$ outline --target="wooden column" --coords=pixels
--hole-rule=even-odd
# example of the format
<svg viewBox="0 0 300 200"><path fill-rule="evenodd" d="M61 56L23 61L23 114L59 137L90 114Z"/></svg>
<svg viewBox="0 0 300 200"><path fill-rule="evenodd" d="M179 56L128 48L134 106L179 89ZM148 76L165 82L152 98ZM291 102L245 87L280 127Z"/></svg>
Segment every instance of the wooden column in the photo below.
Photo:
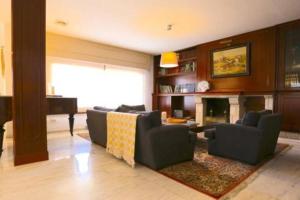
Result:
<svg viewBox="0 0 300 200"><path fill-rule="evenodd" d="M48 159L46 128L46 98L45 53L45 32L46 4L45 0L12 0L12 26L13 72L13 105L14 137L14 161L15 165L24 164Z"/></svg>

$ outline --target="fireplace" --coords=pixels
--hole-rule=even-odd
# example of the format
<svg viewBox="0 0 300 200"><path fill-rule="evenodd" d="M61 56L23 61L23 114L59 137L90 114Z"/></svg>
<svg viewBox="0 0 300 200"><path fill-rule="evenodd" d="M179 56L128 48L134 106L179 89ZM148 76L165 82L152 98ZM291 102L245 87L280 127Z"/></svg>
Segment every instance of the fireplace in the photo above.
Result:
<svg viewBox="0 0 300 200"><path fill-rule="evenodd" d="M254 95L250 96L242 95L220 95L211 94L207 95L197 95L195 99L196 107L196 121L200 126L211 123L220 122L225 122L234 123L243 116L246 110L247 110L251 107L268 109L269 110L273 110L273 95ZM252 105L257 102L261 105Z"/></svg>
<svg viewBox="0 0 300 200"><path fill-rule="evenodd" d="M229 121L230 110L230 106L228 98L207 98L205 99L206 103L206 106L204 116L204 125L207 125L217 123L228 123Z"/></svg>

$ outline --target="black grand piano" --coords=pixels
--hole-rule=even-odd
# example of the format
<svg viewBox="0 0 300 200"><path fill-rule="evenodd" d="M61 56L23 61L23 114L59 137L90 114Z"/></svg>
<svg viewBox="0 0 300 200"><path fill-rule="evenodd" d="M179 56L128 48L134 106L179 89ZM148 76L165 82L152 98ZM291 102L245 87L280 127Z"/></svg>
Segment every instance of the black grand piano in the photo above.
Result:
<svg viewBox="0 0 300 200"><path fill-rule="evenodd" d="M47 96L47 115L69 114L69 120L70 132L73 137L74 118L74 114L78 113L77 102L77 98L70 98L53 96L49 96L48 98ZM3 144L4 128L3 128L5 123L12 120L12 97L10 96L0 96L0 156L1 158Z"/></svg>

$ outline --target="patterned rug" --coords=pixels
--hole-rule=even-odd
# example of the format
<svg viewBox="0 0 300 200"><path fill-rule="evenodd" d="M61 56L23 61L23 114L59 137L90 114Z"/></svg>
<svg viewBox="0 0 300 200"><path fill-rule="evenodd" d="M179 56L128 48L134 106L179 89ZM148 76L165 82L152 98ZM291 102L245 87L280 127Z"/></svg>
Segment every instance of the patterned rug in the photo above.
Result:
<svg viewBox="0 0 300 200"><path fill-rule="evenodd" d="M207 144L206 140L202 139L198 139L194 155L194 160L192 161L182 163L165 168L158 171L162 174L196 190L215 198L219 198L223 196L233 189L237 186L265 163L270 160L276 155L277 155L290 145L278 143L276 148L275 155L269 158L256 166L250 165L236 161L215 156L209 155L207 152Z"/></svg>
<svg viewBox="0 0 300 200"><path fill-rule="evenodd" d="M198 191L206 194L217 199L219 199L239 185L262 166L281 152L290 145L286 144L278 143L276 147L275 154L261 163L255 166L246 164L241 162L210 155L207 152L207 144L206 140L202 138L198 138L195 150L194 156L194 160L182 163L168 167L158 171L160 173L168 177L181 183ZM89 133L78 133L77 135L85 139L90 141Z"/></svg>

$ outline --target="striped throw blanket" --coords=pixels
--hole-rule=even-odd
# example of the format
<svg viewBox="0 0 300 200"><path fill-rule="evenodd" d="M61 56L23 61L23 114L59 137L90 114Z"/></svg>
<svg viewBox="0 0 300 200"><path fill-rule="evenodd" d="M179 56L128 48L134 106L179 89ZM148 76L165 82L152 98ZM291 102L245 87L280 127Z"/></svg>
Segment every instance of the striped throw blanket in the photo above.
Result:
<svg viewBox="0 0 300 200"><path fill-rule="evenodd" d="M135 151L136 126L136 123L138 114L127 113L111 112L107 112L107 144L106 151L118 158L123 159L131 166L134 167L135 163L134 157Z"/></svg>

